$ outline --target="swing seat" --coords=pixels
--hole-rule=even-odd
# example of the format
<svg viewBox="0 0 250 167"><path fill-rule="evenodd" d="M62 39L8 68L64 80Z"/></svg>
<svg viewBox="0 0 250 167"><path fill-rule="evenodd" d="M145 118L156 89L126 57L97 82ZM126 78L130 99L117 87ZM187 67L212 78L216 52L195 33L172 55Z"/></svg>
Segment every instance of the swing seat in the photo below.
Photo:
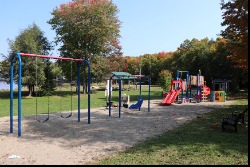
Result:
<svg viewBox="0 0 250 167"><path fill-rule="evenodd" d="M73 115L72 111L68 116L64 117L65 116L61 115L62 118L69 118Z"/></svg>
<svg viewBox="0 0 250 167"><path fill-rule="evenodd" d="M110 107L109 106L109 102L106 102L106 108ZM111 100L110 105L112 108L113 103Z"/></svg>
<svg viewBox="0 0 250 167"><path fill-rule="evenodd" d="M141 98L139 98L138 102L134 104L133 104L128 108L131 109L140 109L143 102L143 99Z"/></svg>
<svg viewBox="0 0 250 167"><path fill-rule="evenodd" d="M123 104L124 109L125 108L128 108L128 104Z"/></svg>

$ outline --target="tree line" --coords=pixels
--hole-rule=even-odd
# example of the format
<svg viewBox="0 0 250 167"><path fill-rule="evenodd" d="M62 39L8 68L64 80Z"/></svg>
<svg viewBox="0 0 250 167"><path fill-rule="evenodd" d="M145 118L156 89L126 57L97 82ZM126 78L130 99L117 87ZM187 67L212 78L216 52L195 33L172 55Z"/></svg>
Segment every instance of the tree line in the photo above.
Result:
<svg viewBox="0 0 250 167"><path fill-rule="evenodd" d="M108 0L74 0L66 4L62 4L53 10L52 17L48 22L56 32L57 36L53 42L48 41L43 32L35 23L20 32L20 34L13 40L9 40L10 52L0 64L1 73L0 78L5 79L8 83L10 60L15 52L41 54L49 55L55 45L61 44L59 49L61 57L66 57L80 59L87 59L91 65L91 81L96 83L103 82L114 71L125 71L134 74L150 75L152 84L158 84L163 79L162 75L166 73L170 75L166 80L176 77L176 70L189 71L190 75L198 75L199 69L205 78L207 86L211 86L213 79L225 79L230 80L230 90L236 92L243 88L247 88L248 82L248 1L242 0L232 0L225 3L221 0L221 8L224 12L222 25L228 27L223 31L221 31L221 36L216 39L205 38L200 40L196 39L187 39L173 52L161 52L153 54L145 54L137 57L131 56L124 56L121 51L122 47L119 42L121 21L117 17L118 10L117 6ZM71 63L68 61L51 61L48 59L39 59L28 57L22 57L23 65L23 74L22 79L23 85L27 86L29 90L29 95L33 95L35 85L39 86L40 91L44 92L53 91L56 86L56 81L64 76L68 80L77 80L77 63ZM87 68L85 64L81 71L81 79L83 87L83 93L87 92ZM16 81L17 75L14 76Z"/></svg>

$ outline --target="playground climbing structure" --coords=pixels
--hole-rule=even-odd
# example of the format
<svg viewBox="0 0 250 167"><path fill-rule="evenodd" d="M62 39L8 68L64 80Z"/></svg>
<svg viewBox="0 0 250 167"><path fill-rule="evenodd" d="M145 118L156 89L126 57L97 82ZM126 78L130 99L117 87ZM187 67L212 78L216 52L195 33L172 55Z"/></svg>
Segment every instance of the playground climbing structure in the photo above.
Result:
<svg viewBox="0 0 250 167"><path fill-rule="evenodd" d="M161 103L164 105L169 105L175 102L180 103L192 102L194 101L198 103L199 102L203 102L208 101L208 96L210 95L211 91L209 87L205 85L205 83L204 76L202 76L200 70L198 75L189 75L189 71L181 71L177 70L177 75L176 79L171 81L171 87L170 91L164 94L164 98ZM186 79L182 78L182 73L186 73L185 78Z"/></svg>

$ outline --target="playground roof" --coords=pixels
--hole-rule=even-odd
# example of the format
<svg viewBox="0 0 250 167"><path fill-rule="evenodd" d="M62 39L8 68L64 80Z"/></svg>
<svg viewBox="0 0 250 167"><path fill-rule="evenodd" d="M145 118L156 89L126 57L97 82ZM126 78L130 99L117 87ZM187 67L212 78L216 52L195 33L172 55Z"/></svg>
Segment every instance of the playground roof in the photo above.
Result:
<svg viewBox="0 0 250 167"><path fill-rule="evenodd" d="M112 74L117 76L121 77L122 80L127 80L138 79L139 77L135 75L132 75L127 72L112 72ZM116 77L114 77L114 79L119 79Z"/></svg>
<svg viewBox="0 0 250 167"><path fill-rule="evenodd" d="M216 80L212 80L212 82L217 83L226 83L230 82L230 80L224 79L214 79Z"/></svg>
<svg viewBox="0 0 250 167"><path fill-rule="evenodd" d="M112 72L112 74L122 77L123 76L129 76L132 75L127 72Z"/></svg>

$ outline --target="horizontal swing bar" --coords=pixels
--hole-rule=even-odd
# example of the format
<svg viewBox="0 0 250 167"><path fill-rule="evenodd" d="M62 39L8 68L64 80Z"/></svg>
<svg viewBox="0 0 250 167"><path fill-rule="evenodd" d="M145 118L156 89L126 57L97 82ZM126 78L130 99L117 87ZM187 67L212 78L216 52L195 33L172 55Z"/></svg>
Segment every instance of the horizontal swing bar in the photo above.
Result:
<svg viewBox="0 0 250 167"><path fill-rule="evenodd" d="M131 75L132 77L143 78L146 76L144 75Z"/></svg>
<svg viewBox="0 0 250 167"><path fill-rule="evenodd" d="M58 56L54 56L40 55L32 54L20 53L20 56L25 57L25 56L28 57L33 57L44 58L55 59L64 60L68 60L78 62L83 62L83 60L81 59L67 58L63 58Z"/></svg>

